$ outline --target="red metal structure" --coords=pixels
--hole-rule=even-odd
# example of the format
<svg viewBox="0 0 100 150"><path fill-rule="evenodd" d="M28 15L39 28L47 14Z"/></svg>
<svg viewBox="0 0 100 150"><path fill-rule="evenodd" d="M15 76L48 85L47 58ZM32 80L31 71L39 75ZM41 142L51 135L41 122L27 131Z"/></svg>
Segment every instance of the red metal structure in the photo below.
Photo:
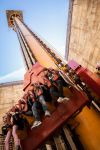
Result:
<svg viewBox="0 0 100 150"><path fill-rule="evenodd" d="M79 93L76 91L73 92L76 93L72 96L69 102L65 102L63 103L58 105L56 109L57 110L53 112L50 118L46 118L44 119L42 124L41 126L34 129L30 132L27 138L22 141L22 145L23 149L28 150L35 150L42 145L45 141L46 140L52 136L55 131L63 126L63 124L67 122L76 112L81 111L84 106L88 103L88 100L81 94L83 93Z"/></svg>
<svg viewBox="0 0 100 150"><path fill-rule="evenodd" d="M77 63L73 60L71 60L70 62L69 60L68 66L70 67L79 75L83 82L84 81L86 84L87 85L100 97L100 78L95 74L90 71L86 68L83 67Z"/></svg>
<svg viewBox="0 0 100 150"><path fill-rule="evenodd" d="M89 103L89 101L85 95L84 95L80 92L73 88L73 91L72 96L71 96L69 101L58 105L56 109L52 114L50 118L44 118L41 126L34 129L30 132L29 133L28 137L22 141L22 145L23 149L28 150L35 150L46 140L51 136L52 136L54 132L58 129L62 127L63 124L69 120L72 116L76 114L76 113L81 111L83 107ZM25 74L24 83L24 90L27 92L28 89L30 89L32 81L34 77L34 75L38 74L40 72L45 68L38 63L37 63Z"/></svg>

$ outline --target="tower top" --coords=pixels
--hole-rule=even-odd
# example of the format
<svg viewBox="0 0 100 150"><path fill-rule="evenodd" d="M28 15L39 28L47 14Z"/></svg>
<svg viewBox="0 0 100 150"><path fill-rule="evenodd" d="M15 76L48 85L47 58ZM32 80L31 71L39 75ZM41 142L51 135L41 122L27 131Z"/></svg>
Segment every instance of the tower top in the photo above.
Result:
<svg viewBox="0 0 100 150"><path fill-rule="evenodd" d="M6 10L7 19L8 21L8 25L9 27L13 27L14 23L13 25L13 17L17 17L18 18L22 21L23 21L23 15L22 11L18 10Z"/></svg>

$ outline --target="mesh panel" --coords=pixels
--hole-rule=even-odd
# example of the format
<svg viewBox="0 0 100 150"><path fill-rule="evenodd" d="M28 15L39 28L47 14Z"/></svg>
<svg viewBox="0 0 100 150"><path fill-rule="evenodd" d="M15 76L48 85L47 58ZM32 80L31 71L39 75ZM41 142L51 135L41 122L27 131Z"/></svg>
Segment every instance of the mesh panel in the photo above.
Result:
<svg viewBox="0 0 100 150"><path fill-rule="evenodd" d="M1 134L0 135L0 150L4 150L4 144L5 136ZM10 150L14 150L14 142L12 137L11 137L10 141L9 145L10 143Z"/></svg>

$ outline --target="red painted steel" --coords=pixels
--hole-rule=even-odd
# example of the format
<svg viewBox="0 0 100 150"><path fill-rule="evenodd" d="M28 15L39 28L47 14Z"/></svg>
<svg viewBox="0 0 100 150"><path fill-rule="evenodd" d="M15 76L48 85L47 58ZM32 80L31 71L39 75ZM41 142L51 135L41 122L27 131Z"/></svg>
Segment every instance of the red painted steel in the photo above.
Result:
<svg viewBox="0 0 100 150"><path fill-rule="evenodd" d="M68 67L69 65L71 69L72 68L74 70L76 70L80 67L82 66L80 65L76 62L74 60L70 60L68 63Z"/></svg>
<svg viewBox="0 0 100 150"><path fill-rule="evenodd" d="M78 91L74 90L73 93L72 98L71 96L70 101L65 102L58 105L56 111L53 112L51 116L52 117L46 118L44 118L42 125L38 127L33 129L29 134L27 138L21 141L22 147L23 149L28 150L35 150L45 142L45 140L46 140L51 136L52 136L55 131L59 128L73 116L73 114L79 110L81 110L89 101L83 94Z"/></svg>
<svg viewBox="0 0 100 150"><path fill-rule="evenodd" d="M36 63L28 70L24 76L24 85L23 90L27 92L27 91L30 87L31 83L33 83L35 79L36 80L38 79L34 77L36 76L45 68L38 63L38 62Z"/></svg>
<svg viewBox="0 0 100 150"><path fill-rule="evenodd" d="M99 97L100 95L100 78L95 74L88 70L89 69L84 68L76 63L75 61L71 60L71 62L70 60L68 64L72 69L75 68L74 71L79 75L82 80L83 81L95 92Z"/></svg>

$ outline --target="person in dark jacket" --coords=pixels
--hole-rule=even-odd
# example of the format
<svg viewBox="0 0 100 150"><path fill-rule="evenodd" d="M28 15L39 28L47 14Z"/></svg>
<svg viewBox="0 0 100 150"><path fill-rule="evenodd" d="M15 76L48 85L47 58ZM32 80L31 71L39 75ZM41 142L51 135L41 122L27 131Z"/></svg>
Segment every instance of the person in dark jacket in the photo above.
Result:
<svg viewBox="0 0 100 150"><path fill-rule="evenodd" d="M57 102L59 102L59 103L65 100L65 99L68 100L70 99L66 97L64 97L63 88L63 82L64 82L62 78L59 74L59 71L55 70L51 68L48 69L47 68L44 72L44 76L45 74L44 78L45 82L48 82L49 79L50 85L49 83L50 86L49 87L50 93L52 97L56 97L57 98Z"/></svg>

